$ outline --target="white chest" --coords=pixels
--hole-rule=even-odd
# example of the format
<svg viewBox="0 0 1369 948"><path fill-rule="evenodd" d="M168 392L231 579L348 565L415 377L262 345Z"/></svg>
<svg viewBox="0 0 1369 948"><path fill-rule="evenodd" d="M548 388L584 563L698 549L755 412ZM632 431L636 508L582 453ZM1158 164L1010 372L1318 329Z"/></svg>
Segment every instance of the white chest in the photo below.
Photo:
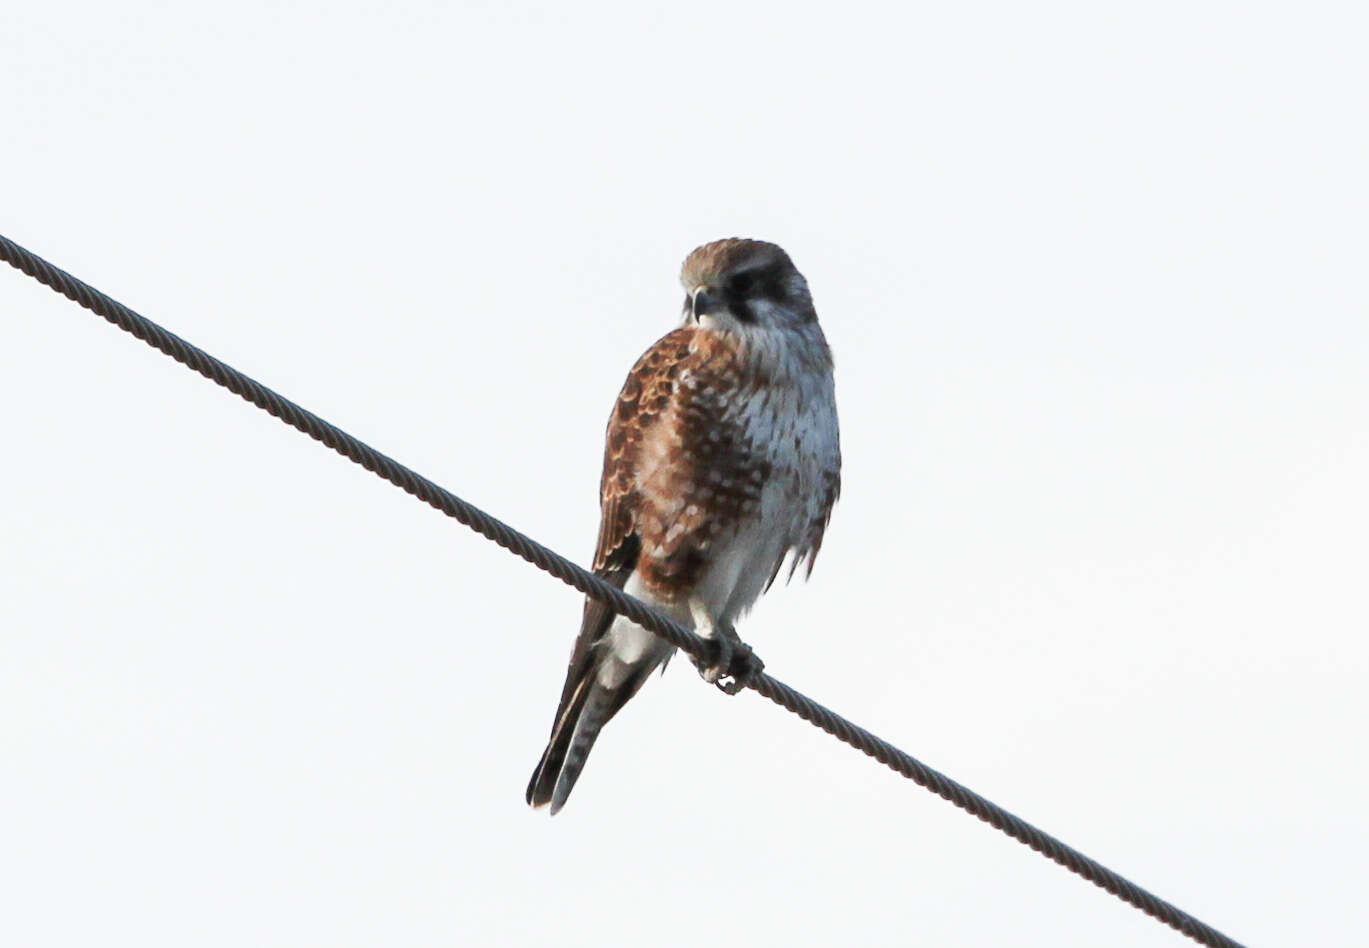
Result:
<svg viewBox="0 0 1369 948"><path fill-rule="evenodd" d="M773 387L741 409L744 419L743 427L753 450L765 459L768 470L757 510L714 550L714 563L703 581L704 596L714 614L728 621L746 611L761 594L786 554L797 552L803 547L811 524L821 515L825 474L839 464L836 416L830 375L805 386Z"/></svg>

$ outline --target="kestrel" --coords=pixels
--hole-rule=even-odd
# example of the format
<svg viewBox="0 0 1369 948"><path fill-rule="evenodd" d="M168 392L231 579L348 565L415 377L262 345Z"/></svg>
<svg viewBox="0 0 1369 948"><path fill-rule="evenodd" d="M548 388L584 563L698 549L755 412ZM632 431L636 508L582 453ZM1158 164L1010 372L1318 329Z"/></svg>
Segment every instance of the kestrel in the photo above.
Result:
<svg viewBox="0 0 1369 948"><path fill-rule="evenodd" d="M609 419L600 494L601 522L593 569L598 576L681 622L715 643L712 659L698 664L705 679L732 693L760 668L732 626L773 582L787 556L791 556L790 576L802 562L810 574L840 487L840 457L832 359L805 280L782 249L772 243L733 238L702 245L687 256L680 275L686 293L682 325L656 342L631 369ZM601 729L673 653L675 647L597 602L587 600L548 744L526 791L528 803L561 810Z"/></svg>

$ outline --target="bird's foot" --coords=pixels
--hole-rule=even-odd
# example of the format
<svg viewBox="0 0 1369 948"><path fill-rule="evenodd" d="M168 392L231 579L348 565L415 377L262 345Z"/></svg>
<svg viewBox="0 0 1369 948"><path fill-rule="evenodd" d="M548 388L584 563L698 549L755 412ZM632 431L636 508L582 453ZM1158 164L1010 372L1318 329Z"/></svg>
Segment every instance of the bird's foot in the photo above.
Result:
<svg viewBox="0 0 1369 948"><path fill-rule="evenodd" d="M747 644L738 640L733 643L730 659L723 676L713 683L727 695L735 695L752 683L763 671L764 663Z"/></svg>
<svg viewBox="0 0 1369 948"><path fill-rule="evenodd" d="M748 685L763 670L764 664L748 645L740 640L734 628L729 624L719 624L708 639L710 647L708 656L703 659L695 659L694 663L703 679L728 695L735 695Z"/></svg>
<svg viewBox="0 0 1369 948"><path fill-rule="evenodd" d="M725 635L715 634L706 637L708 648L704 657L691 659L703 680L711 684L723 687L719 683L721 679L725 678L732 661L736 643Z"/></svg>

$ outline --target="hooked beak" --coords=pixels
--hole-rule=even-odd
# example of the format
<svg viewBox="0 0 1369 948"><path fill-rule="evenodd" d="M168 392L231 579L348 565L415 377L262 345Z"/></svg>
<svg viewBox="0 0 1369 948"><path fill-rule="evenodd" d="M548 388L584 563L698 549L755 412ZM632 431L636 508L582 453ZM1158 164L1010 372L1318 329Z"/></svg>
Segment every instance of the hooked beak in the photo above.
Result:
<svg viewBox="0 0 1369 948"><path fill-rule="evenodd" d="M691 301L691 314L696 323L700 317L710 314L719 308L720 296L712 286L702 285L694 288L690 295Z"/></svg>

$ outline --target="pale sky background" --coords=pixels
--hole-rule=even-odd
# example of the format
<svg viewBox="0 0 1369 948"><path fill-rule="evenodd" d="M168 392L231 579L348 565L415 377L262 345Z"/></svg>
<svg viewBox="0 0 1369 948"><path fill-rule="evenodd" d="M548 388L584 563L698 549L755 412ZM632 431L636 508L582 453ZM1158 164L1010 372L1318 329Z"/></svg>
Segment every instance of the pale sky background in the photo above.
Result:
<svg viewBox="0 0 1369 948"><path fill-rule="evenodd" d="M1259 945L1361 943L1365 926L1369 588L1368 8L1363 3L926 5L628 4L192 5L131 2L9 4L0 33L0 231L514 525L583 562L593 548L603 424L627 368L677 318L679 260L697 243L738 234L781 242L808 277L836 358L846 488L811 583L774 590L740 629L776 675L1234 937ZM17 946L318 946L779 944L1167 946L1183 938L759 698L720 696L678 661L606 730L568 808L553 821L523 805L523 789L544 743L580 612L577 594L8 268L0 272L0 398L6 406L0 581L0 941Z"/></svg>

